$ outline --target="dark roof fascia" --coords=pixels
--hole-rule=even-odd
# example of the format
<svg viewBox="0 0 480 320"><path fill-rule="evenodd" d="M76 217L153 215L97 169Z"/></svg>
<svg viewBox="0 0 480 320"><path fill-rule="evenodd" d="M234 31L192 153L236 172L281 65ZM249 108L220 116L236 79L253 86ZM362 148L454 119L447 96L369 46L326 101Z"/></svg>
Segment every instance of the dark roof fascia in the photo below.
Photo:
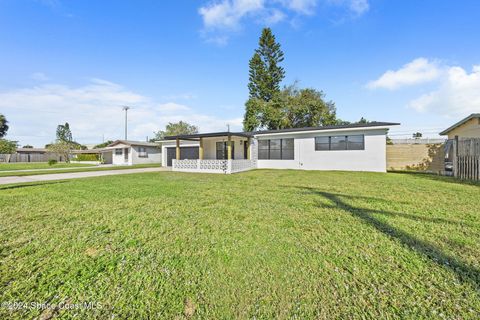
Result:
<svg viewBox="0 0 480 320"><path fill-rule="evenodd" d="M287 129L271 130L266 130L256 131L252 134L256 135L276 133L302 132L327 130L346 129L371 128L389 126L400 125L400 123L386 122L369 122L371 123L354 124L340 125L336 125L316 127L292 128Z"/></svg>
<svg viewBox="0 0 480 320"><path fill-rule="evenodd" d="M370 122L370 123L338 125L315 127L294 128L274 130L262 130L250 132L225 132L203 133L187 135L167 136L162 140L176 140L177 138L180 140L189 140L198 141L194 139L205 137L212 137L229 136L251 137L257 135L276 133L302 132L311 131L343 129L373 128L389 126L400 125L400 123L388 122Z"/></svg>
<svg viewBox="0 0 480 320"><path fill-rule="evenodd" d="M180 140L187 140L198 141L199 138L215 137L228 136L249 137L251 137L253 134L249 132L215 132L211 133L202 133L186 135L168 136L164 137L163 140L176 140L177 138Z"/></svg>

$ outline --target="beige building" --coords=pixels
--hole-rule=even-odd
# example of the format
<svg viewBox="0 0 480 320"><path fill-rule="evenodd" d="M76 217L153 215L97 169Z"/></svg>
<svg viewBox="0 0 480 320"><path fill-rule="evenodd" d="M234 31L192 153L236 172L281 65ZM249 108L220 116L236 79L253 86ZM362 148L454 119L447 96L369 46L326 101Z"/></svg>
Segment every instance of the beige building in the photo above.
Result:
<svg viewBox="0 0 480 320"><path fill-rule="evenodd" d="M454 139L456 135L460 138L480 138L480 113L474 113L458 122L453 125L447 129L441 132L440 135L447 135L449 139Z"/></svg>

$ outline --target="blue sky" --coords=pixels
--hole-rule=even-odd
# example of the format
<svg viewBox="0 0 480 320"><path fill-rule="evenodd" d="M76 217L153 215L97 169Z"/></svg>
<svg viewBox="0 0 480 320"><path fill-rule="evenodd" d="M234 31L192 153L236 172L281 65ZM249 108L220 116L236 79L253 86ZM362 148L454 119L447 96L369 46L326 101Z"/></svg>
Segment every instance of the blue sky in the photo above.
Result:
<svg viewBox="0 0 480 320"><path fill-rule="evenodd" d="M235 130L240 130L247 95L248 65L263 25L272 28L285 53L286 85L298 80L301 87L312 87L324 91L336 104L339 118L352 121L364 117L371 120L401 122L402 126L391 130L392 137L408 136L417 131L433 137L441 130L472 112L480 112L480 18L480 1L299 0L144 1L30 0L0 0L0 113L4 113L12 125L7 138L38 146L53 141L57 124L67 121L71 124L74 136L79 142L89 144L123 137L123 116L120 105L130 104L129 138L142 140L171 121L185 120L200 127L201 132L225 130L227 123Z"/></svg>

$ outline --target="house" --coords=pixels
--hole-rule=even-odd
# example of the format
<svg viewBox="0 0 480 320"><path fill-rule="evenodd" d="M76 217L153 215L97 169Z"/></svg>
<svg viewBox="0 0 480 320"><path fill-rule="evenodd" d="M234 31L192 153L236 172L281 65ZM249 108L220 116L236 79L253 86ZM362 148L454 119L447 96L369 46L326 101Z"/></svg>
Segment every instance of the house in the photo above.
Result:
<svg viewBox="0 0 480 320"><path fill-rule="evenodd" d="M449 139L453 139L457 136L460 138L480 138L480 113L474 113L463 119L441 132L440 131L440 135L447 135Z"/></svg>
<svg viewBox="0 0 480 320"><path fill-rule="evenodd" d="M173 171L227 173L233 173L258 168L287 169L322 170L340 170L386 172L386 135L390 127L399 124L387 122L372 122L365 124L356 124L260 131L250 132L221 132L186 135L170 136L159 142L162 149L162 166L171 166Z"/></svg>
<svg viewBox="0 0 480 320"><path fill-rule="evenodd" d="M34 155L45 154L47 153L47 149L45 148L17 148L15 153L29 155Z"/></svg>
<svg viewBox="0 0 480 320"><path fill-rule="evenodd" d="M147 164L156 163L161 164L161 153L158 144L154 143L128 140L117 140L101 150L102 159L105 164L124 165Z"/></svg>

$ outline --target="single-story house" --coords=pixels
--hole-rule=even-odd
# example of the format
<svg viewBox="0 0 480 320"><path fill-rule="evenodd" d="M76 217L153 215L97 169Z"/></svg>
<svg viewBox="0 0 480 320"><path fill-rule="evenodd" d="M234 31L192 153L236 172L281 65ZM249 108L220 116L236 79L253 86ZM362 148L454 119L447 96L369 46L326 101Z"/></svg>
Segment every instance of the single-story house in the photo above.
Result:
<svg viewBox="0 0 480 320"><path fill-rule="evenodd" d="M454 124L440 133L440 135L447 135L449 139L453 139L457 136L460 138L480 138L480 113L474 113Z"/></svg>
<svg viewBox="0 0 480 320"><path fill-rule="evenodd" d="M36 154L34 155L41 154L45 154L47 153L47 149L45 148L17 148L16 151L16 153L21 154L26 154L31 155Z"/></svg>
<svg viewBox="0 0 480 320"><path fill-rule="evenodd" d="M100 151L105 164L123 165L146 164L156 163L161 164L161 151L158 144L149 142L125 140L117 140Z"/></svg>
<svg viewBox="0 0 480 320"><path fill-rule="evenodd" d="M203 133L187 135L169 136L160 141L162 152L162 166L171 166L173 171L227 173L233 173L258 168L289 169L320 170L340 170L386 172L386 135L390 127L399 124L387 122L370 122L372 123L300 128L246 132L225 132Z"/></svg>

